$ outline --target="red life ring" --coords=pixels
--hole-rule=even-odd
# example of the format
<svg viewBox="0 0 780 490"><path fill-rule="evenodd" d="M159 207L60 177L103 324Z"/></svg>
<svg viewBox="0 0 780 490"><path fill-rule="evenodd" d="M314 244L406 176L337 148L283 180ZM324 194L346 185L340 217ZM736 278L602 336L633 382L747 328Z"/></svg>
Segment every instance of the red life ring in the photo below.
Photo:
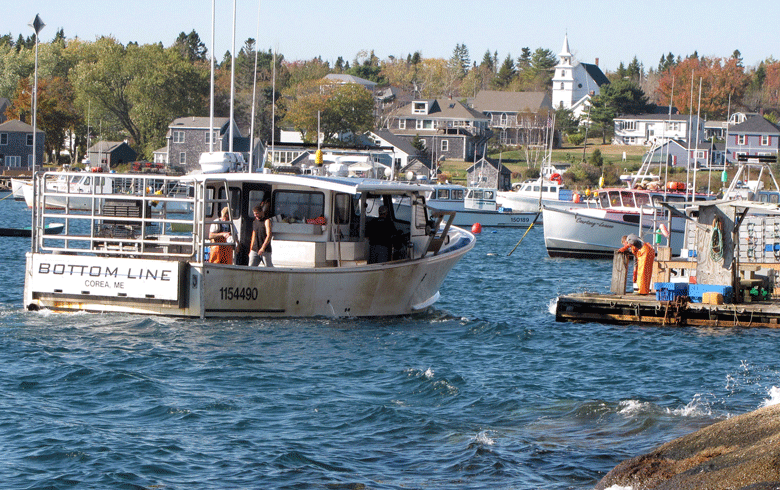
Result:
<svg viewBox="0 0 780 490"><path fill-rule="evenodd" d="M555 173L550 176L550 180L556 182L560 185L562 184L562 177L559 173Z"/></svg>

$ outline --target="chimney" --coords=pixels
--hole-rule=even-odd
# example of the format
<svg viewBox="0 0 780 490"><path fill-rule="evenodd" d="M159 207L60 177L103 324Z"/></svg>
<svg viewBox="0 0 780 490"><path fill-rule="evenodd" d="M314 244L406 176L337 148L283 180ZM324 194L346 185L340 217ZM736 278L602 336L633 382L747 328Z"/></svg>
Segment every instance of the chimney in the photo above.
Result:
<svg viewBox="0 0 780 490"><path fill-rule="evenodd" d="M599 64L599 58L597 58L599 57L595 58L595 65L598 66Z"/></svg>

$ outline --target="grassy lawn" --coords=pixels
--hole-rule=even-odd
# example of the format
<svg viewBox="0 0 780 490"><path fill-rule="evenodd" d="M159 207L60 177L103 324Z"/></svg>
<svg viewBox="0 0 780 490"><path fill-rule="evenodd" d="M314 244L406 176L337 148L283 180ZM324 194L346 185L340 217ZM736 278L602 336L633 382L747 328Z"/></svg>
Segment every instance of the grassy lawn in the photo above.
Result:
<svg viewBox="0 0 780 490"><path fill-rule="evenodd" d="M605 163L616 163L630 169L637 168L641 163L647 148L643 146L601 145L601 140L590 140L584 151L587 160L596 148L600 150ZM520 174L529 167L526 157L526 152L522 150L512 150L488 155L491 159L499 160L514 173ZM473 163L454 160L448 160L442 163L441 169L443 173L450 175L452 182L466 184L466 171ZM577 162L583 160L583 146L576 147L572 146L565 146L559 149L552 150L552 162ZM531 167L538 168L543 155L535 152L530 154L531 160ZM513 178L513 182L522 180L522 178ZM623 159L625 152L625 162Z"/></svg>

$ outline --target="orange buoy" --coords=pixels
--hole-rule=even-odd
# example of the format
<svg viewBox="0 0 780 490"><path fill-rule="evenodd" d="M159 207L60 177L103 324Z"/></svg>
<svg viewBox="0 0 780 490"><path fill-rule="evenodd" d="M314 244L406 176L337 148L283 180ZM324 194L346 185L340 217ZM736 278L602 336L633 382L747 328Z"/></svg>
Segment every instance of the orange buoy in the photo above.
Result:
<svg viewBox="0 0 780 490"><path fill-rule="evenodd" d="M477 234L481 233L482 229L482 227L480 223L477 222L473 224L471 230L472 233Z"/></svg>

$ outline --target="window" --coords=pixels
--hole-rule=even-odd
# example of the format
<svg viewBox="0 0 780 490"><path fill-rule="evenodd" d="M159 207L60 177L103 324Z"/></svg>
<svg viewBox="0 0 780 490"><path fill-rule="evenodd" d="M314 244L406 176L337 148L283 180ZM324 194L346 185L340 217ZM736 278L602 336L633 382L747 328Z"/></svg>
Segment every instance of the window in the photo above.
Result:
<svg viewBox="0 0 780 490"><path fill-rule="evenodd" d="M704 150L699 150L695 152L695 158L698 159L705 159L706 157L706 151Z"/></svg>
<svg viewBox="0 0 780 490"><path fill-rule="evenodd" d="M464 198L464 189L452 189L452 199L462 201Z"/></svg>
<svg viewBox="0 0 780 490"><path fill-rule="evenodd" d="M622 121L621 124L623 130L630 131L635 131L636 129L636 121Z"/></svg>
<svg viewBox="0 0 780 490"><path fill-rule="evenodd" d="M441 151L444 152L449 151L449 141L447 140L442 140L441 143Z"/></svg>
<svg viewBox="0 0 780 490"><path fill-rule="evenodd" d="M0 145L7 145L8 143L8 133L0 133Z"/></svg>
<svg viewBox="0 0 780 490"><path fill-rule="evenodd" d="M416 129L422 129L423 127L423 121L421 120L416 120Z"/></svg>
<svg viewBox="0 0 780 490"><path fill-rule="evenodd" d="M173 143L184 143L185 139L185 132L183 131L173 131Z"/></svg>
<svg viewBox="0 0 780 490"><path fill-rule="evenodd" d="M5 158L5 162L6 166L11 167L20 167L21 165L21 157L19 156L6 156Z"/></svg>
<svg viewBox="0 0 780 490"><path fill-rule="evenodd" d="M564 90L565 86L563 82L561 82L560 87L561 90Z"/></svg>
<svg viewBox="0 0 780 490"><path fill-rule="evenodd" d="M186 164L186 152L180 152L179 159L179 163L182 164Z"/></svg>
<svg viewBox="0 0 780 490"><path fill-rule="evenodd" d="M398 122L398 129L405 130L406 128L406 119L399 119Z"/></svg>
<svg viewBox="0 0 780 490"><path fill-rule="evenodd" d="M447 189L438 189L437 192L436 199L441 200L445 200L449 199L449 190Z"/></svg>
<svg viewBox="0 0 780 490"><path fill-rule="evenodd" d="M426 114L428 113L427 106L427 102L413 102L412 107L412 114Z"/></svg>
<svg viewBox="0 0 780 490"><path fill-rule="evenodd" d="M671 131L680 131L680 123L678 122L667 122L665 124L666 126L666 130Z"/></svg>
<svg viewBox="0 0 780 490"><path fill-rule="evenodd" d="M508 120L507 115L506 113L502 113L500 117L500 122L498 123L502 126L506 126Z"/></svg>
<svg viewBox="0 0 780 490"><path fill-rule="evenodd" d="M27 146L33 146L33 134L28 134L27 137Z"/></svg>
<svg viewBox="0 0 780 490"><path fill-rule="evenodd" d="M296 221L303 222L307 219L313 219L324 215L324 194L320 192L288 191L279 190L274 193L274 211L277 215L281 214L283 218L290 218Z"/></svg>
<svg viewBox="0 0 780 490"><path fill-rule="evenodd" d="M352 196L348 194L340 193L335 194L335 201L333 222L336 224L349 224L352 213Z"/></svg>
<svg viewBox="0 0 780 490"><path fill-rule="evenodd" d="M205 134L205 144L207 145L211 144L210 137L210 136L214 138L213 139L214 144L218 143L218 132L214 131L207 131ZM181 136L181 141L175 141L178 142L183 143L184 139L183 132L178 132L183 134Z"/></svg>
<svg viewBox="0 0 780 490"><path fill-rule="evenodd" d="M737 135L737 144L740 145L745 145L746 143L746 136L744 135Z"/></svg>
<svg viewBox="0 0 780 490"><path fill-rule="evenodd" d="M762 135L761 138L761 143L760 141L761 146L769 146L770 142L770 138L769 135Z"/></svg>

